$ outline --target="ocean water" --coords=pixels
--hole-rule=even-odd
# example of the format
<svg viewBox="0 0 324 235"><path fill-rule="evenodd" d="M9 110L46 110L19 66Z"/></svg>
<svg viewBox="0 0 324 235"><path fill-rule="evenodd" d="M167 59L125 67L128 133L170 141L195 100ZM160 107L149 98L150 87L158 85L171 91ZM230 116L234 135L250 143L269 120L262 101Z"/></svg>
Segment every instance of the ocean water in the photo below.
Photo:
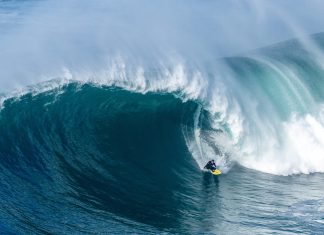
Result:
<svg viewBox="0 0 324 235"><path fill-rule="evenodd" d="M166 93L155 93L139 94L115 87L72 83L59 88L33 95L28 93L18 98L10 98L4 102L0 120L1 140L1 213L0 218L2 231L21 234L40 233L68 234L73 233L158 233L255 234L289 234L297 233L321 234L323 230L323 174L315 173L308 175L279 176L260 172L235 165L227 173L217 177L201 170L188 148L187 139L195 138L195 112L200 104L193 101L185 101ZM208 115L201 113L202 122L208 122ZM205 123L201 129L211 128Z"/></svg>
<svg viewBox="0 0 324 235"><path fill-rule="evenodd" d="M84 22L78 10L72 12L78 19L61 28L51 8L53 1L0 1L0 48L5 56L0 67L1 92L0 97L0 234L255 234L324 234L324 67L322 53L324 45L324 34L320 33L303 39L293 39L255 50L217 58L206 56L192 60L189 54L181 56L175 53L171 56L143 55L138 60L134 59L139 51L125 50L115 54L99 36L106 37L106 32L102 32L87 40L75 41L84 30L83 26L75 32L67 31ZM213 158L223 173L216 177L203 170L204 164ZM66 8L57 8L59 19L65 15ZM100 15L111 9L94 10ZM104 53L110 54L103 64ZM97 0L100 7L107 5ZM27 45L21 46L20 37ZM84 26L91 34L95 31ZM42 16L44 9L47 17ZM132 37L129 42L137 41Z"/></svg>

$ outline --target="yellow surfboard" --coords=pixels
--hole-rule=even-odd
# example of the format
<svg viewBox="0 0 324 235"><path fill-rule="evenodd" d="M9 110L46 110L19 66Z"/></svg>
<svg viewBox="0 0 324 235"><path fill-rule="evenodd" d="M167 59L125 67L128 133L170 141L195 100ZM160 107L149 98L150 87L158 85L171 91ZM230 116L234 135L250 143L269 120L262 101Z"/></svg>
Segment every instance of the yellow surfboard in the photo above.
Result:
<svg viewBox="0 0 324 235"><path fill-rule="evenodd" d="M216 175L220 175L221 173L221 171L217 169L209 171L212 173L210 174Z"/></svg>

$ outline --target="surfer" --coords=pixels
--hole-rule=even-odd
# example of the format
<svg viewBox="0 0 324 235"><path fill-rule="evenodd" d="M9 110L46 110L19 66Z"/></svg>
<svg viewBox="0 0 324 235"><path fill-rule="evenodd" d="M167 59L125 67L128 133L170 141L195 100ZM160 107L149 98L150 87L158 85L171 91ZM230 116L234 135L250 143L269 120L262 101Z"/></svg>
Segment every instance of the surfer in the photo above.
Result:
<svg viewBox="0 0 324 235"><path fill-rule="evenodd" d="M214 161L215 160L213 160L209 161L205 166L204 169L207 169L212 171L217 169L217 167Z"/></svg>

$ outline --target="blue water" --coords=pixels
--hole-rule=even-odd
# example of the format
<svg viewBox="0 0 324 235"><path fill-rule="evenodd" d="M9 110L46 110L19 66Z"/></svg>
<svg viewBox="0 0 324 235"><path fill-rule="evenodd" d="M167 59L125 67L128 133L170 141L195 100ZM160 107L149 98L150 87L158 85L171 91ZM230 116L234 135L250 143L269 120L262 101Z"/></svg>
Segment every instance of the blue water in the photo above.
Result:
<svg viewBox="0 0 324 235"><path fill-rule="evenodd" d="M252 170L236 165L226 174L216 177L207 172L202 172L188 150L181 128L185 125L188 129L193 128L193 114L198 104L192 101L184 102L170 94L138 94L114 87L98 87L91 85L70 84L56 90L35 95L26 94L18 99L13 98L5 101L0 118L0 128L2 135L0 142L1 156L1 212L0 219L3 231L22 234L35 233L57 233L61 234L80 233L158 233L162 232L175 233L247 234L285 233L322 234L323 228L323 174L277 176Z"/></svg>
<svg viewBox="0 0 324 235"><path fill-rule="evenodd" d="M124 5L111 5L97 1L88 12L102 23L85 22L79 6L75 9L49 8L60 4L53 1L0 1L0 47L4 55L0 60L0 93L0 234L259 234L324 234L324 70L322 52L324 45L324 34L320 33L305 39L293 39L262 48L226 57L212 56L193 50L181 55L171 52L171 58L160 52L164 46L153 52L149 50L143 52L136 37L124 38L124 31L111 39L110 31L104 31L106 23L117 32L116 28L127 29L126 16L110 13ZM224 174L214 176L202 169L209 159L214 159ZM114 45L128 48L117 53L111 49ZM67 24L64 18L73 14L73 20ZM179 46L179 51L195 44L193 39L192 44ZM152 49L154 45L148 42L147 47ZM136 24L147 25L139 20Z"/></svg>

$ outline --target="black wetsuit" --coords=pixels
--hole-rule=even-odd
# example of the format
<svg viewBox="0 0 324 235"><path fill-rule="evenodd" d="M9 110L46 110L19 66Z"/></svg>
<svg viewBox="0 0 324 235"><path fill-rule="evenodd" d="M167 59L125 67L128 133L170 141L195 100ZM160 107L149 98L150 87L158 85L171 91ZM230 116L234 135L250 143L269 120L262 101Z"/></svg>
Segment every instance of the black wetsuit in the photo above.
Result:
<svg viewBox="0 0 324 235"><path fill-rule="evenodd" d="M204 168L210 170L215 170L217 168L215 163L211 161L209 161Z"/></svg>

